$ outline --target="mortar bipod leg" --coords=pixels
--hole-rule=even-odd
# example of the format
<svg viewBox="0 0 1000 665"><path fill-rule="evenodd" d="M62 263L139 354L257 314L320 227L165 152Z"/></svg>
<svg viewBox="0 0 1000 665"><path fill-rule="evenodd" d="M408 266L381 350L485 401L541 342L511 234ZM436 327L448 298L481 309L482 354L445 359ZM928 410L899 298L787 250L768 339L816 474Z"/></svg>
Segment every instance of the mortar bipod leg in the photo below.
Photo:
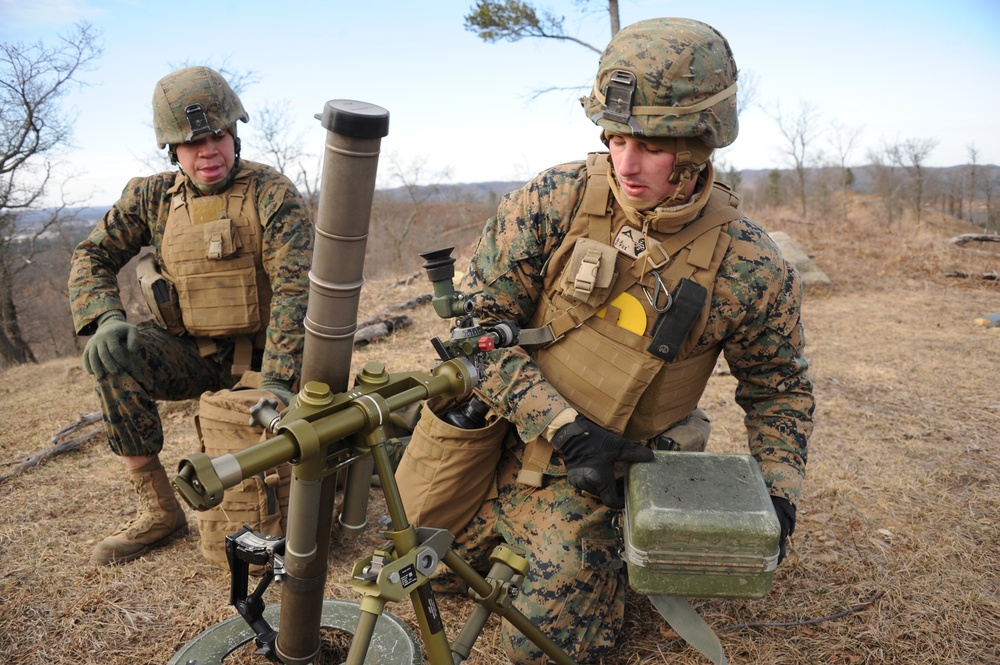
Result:
<svg viewBox="0 0 1000 665"><path fill-rule="evenodd" d="M486 578L493 588L489 598L480 597L470 586L469 594L477 603L459 634L452 644L455 665L467 659L470 655L474 644L480 635L492 612L484 603L488 601L502 607L508 608L513 599L517 597L528 566L523 550L500 544L491 554L490 559L493 564Z"/></svg>
<svg viewBox="0 0 1000 665"><path fill-rule="evenodd" d="M519 631L549 657L559 665L576 665L569 655L537 627L510 602L514 597L508 595L502 602L493 598L494 587L454 551L449 551L443 559L443 563L460 577L470 588L470 592L488 610L499 615ZM500 547L511 549L510 545L505 545ZM498 550L493 550L492 559Z"/></svg>

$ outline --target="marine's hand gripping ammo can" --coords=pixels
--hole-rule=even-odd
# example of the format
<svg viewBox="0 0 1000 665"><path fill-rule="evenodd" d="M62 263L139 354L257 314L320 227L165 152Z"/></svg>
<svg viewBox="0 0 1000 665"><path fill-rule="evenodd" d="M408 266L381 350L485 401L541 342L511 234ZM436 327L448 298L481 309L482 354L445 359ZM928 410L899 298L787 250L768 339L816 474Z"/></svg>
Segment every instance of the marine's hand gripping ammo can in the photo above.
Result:
<svg viewBox="0 0 1000 665"><path fill-rule="evenodd" d="M777 563L780 533L780 526L758 466L751 455L656 451L655 462L631 465L627 479L624 521L625 556L631 588L643 594L695 597L760 598L768 592Z"/></svg>

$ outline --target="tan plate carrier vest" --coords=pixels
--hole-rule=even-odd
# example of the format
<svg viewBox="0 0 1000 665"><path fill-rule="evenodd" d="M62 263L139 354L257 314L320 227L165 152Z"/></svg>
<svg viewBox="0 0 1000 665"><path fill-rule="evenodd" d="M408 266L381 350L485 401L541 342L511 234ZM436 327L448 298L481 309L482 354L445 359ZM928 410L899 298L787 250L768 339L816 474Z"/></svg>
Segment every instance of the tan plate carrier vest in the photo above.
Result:
<svg viewBox="0 0 1000 665"><path fill-rule="evenodd" d="M738 197L721 183L714 183L709 201L697 218L672 236L648 231L646 254L635 259L614 249L612 231L613 200L607 177L609 166L607 153L591 153L587 160L588 179L580 208L562 245L574 254L563 260L560 274L542 296L528 327L549 327L555 340L531 353L548 382L581 414L606 428L634 441L647 441L668 428L696 408L722 348L686 358L704 331L710 312L715 278L731 240L725 230L729 222L739 218ZM655 281L652 271L658 272L666 291L671 292L682 278L692 279L708 291L706 303L677 356L683 359L668 363L646 351L657 315L643 291L652 292ZM645 334L639 335L616 325L617 314L608 304L623 292L635 296L643 306L647 321ZM553 449L542 436L527 445L519 481L539 486ZM579 283L581 274L597 276L592 283ZM579 267L588 261L592 263L584 272ZM606 307L603 318L594 314Z"/></svg>
<svg viewBox="0 0 1000 665"><path fill-rule="evenodd" d="M255 204L252 184L253 170L242 168L227 191L222 194L189 198L180 174L168 193L172 195L160 256L162 273L176 292L184 330L197 339L203 356L215 351L213 338L235 338L236 346L233 374L238 377L248 368L253 347L262 348L270 313L271 287L262 262L262 224Z"/></svg>

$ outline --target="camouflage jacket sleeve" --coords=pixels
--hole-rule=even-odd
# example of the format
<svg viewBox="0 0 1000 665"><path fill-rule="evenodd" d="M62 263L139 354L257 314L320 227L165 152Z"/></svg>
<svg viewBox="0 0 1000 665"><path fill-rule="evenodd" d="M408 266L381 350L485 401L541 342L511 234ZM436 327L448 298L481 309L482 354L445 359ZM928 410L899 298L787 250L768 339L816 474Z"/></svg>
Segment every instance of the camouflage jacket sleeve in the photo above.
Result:
<svg viewBox="0 0 1000 665"><path fill-rule="evenodd" d="M308 272L311 266L313 242L312 226L307 206L290 180L272 168L258 165L257 178L257 205L263 228L262 262L271 281L272 295L271 308L261 373L265 379L273 378L286 380L298 378L300 372L304 337L303 325L308 299Z"/></svg>
<svg viewBox="0 0 1000 665"><path fill-rule="evenodd" d="M118 272L145 246L151 244L155 226L164 224L170 197L166 192L173 183L174 173L163 173L150 177L134 178L127 184L121 196L86 239L79 244L72 255L68 288L72 316L77 334L88 335L94 332L97 318L106 311L115 309L124 310L118 286Z"/></svg>
<svg viewBox="0 0 1000 665"><path fill-rule="evenodd" d="M738 382L735 399L744 411L750 450L759 463L770 493L799 503L807 458L807 441L811 433L814 402L804 349L805 341L801 317L802 284L797 270L782 257L779 249L760 227L745 217L729 225L730 247L717 276L708 326L694 353L707 346L720 344L731 371Z"/></svg>
<svg viewBox="0 0 1000 665"><path fill-rule="evenodd" d="M542 292L545 269L549 256L561 243L572 220L585 184L586 176L583 163L574 163L553 168L541 174L522 188L507 195L501 201L497 215L488 221L471 262L463 288L468 292L479 292L475 299L476 310L486 324L509 318L524 328L534 313L535 304ZM529 441L538 437L555 415L570 405L546 380L537 365L521 347L491 351L478 391L497 411L515 425L522 440Z"/></svg>

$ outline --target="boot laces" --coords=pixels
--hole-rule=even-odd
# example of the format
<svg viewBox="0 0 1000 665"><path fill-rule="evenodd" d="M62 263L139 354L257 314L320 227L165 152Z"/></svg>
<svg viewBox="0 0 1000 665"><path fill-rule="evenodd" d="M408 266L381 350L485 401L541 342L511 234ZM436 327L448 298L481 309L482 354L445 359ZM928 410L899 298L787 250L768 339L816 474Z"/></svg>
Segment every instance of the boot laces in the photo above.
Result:
<svg viewBox="0 0 1000 665"><path fill-rule="evenodd" d="M155 502L148 492L144 491L144 482L136 480L131 482L134 492L139 496L139 507L132 519L118 528L114 535L128 534L130 538L147 531L157 522Z"/></svg>

